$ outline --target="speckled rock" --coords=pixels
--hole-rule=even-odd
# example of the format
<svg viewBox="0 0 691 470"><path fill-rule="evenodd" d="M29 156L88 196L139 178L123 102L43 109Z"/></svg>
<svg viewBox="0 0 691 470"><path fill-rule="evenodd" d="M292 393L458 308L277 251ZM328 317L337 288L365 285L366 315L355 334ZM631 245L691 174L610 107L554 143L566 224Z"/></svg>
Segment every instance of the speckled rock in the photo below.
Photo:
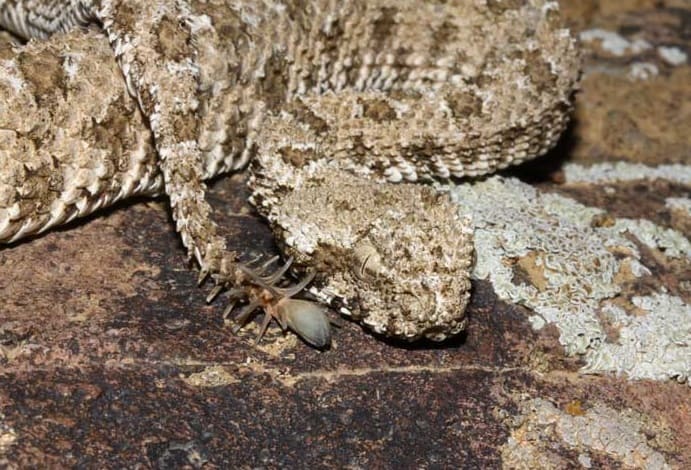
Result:
<svg viewBox="0 0 691 470"><path fill-rule="evenodd" d="M335 331L333 349L321 353L274 330L256 347L251 330L234 337L223 323L220 308L189 294L197 281L192 270L182 270L183 255L162 201L132 203L73 226L0 251L0 467L182 467L229 468L328 466L357 468L388 467L393 461L406 468L496 467L690 468L691 396L684 371L691 281L687 243L690 236L688 133L691 73L680 53L690 54L691 44L684 30L691 12L682 2L592 0L568 3L572 22L585 34L586 68L573 126L558 148L545 158L498 177L463 187L466 194L491 185L517 205L517 194L528 200L515 210L548 219L555 229L540 237L518 216L516 238L497 239L502 222L483 221L484 228L493 231L499 271L476 271L465 334L451 343L411 345L379 340L348 321ZM212 196L232 248L274 250L269 230L246 205L241 175L216 183ZM558 254L582 243L594 244L577 263L592 261L593 270L557 272L564 259L553 262L535 249L512 254L507 250L530 238ZM616 34L629 44L644 40L650 47L635 51L625 46L621 57L602 47L603 32ZM574 297L554 295L558 278L566 279ZM561 308L570 297L580 301L581 310L571 313ZM574 231L582 234L567 246L559 246L560 236Z"/></svg>

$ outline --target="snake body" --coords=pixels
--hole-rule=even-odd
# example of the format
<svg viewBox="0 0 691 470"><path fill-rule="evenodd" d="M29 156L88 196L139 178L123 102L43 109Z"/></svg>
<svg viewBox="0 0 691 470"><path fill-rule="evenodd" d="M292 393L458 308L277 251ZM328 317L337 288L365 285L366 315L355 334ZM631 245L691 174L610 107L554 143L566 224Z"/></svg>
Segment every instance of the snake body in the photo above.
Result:
<svg viewBox="0 0 691 470"><path fill-rule="evenodd" d="M330 341L328 322L319 303L292 298L311 281L311 275L293 287L285 284L286 266L272 273L272 262L242 262L242 255L227 250L205 199L204 179L250 165L252 202L266 216L297 271L318 273L309 290L317 299L383 334L409 340L423 337L440 341L463 330L472 268L472 225L445 196L420 183L439 178L483 175L540 155L552 147L567 124L580 64L574 38L559 26L557 3L540 0L475 1L299 0L0 0L0 24L20 36L46 40L30 43L2 68L8 101L42 116L45 125L30 124L23 116L0 113L0 138L6 145L0 153L0 241L15 241L136 194L166 193L183 243L200 268L202 278L209 276L216 282L211 296L228 289L231 301L245 305L238 317L242 324L257 307L266 312L263 330L273 317L319 348ZM26 73L32 63L54 73L41 80Z"/></svg>

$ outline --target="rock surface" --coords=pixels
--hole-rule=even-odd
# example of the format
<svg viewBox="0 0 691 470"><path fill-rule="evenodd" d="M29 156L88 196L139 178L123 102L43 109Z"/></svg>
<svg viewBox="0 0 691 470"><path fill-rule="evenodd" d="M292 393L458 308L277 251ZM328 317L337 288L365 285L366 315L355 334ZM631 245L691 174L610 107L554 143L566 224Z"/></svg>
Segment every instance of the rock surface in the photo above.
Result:
<svg viewBox="0 0 691 470"><path fill-rule="evenodd" d="M223 323L219 303L207 305L196 287L196 272L185 269L185 257L162 200L133 202L70 227L0 250L0 293L0 466L9 468L82 466L91 467L229 468L333 466L355 468L398 466L406 468L475 467L538 468L588 467L688 468L691 464L690 336L691 271L687 241L691 233L690 189L691 45L687 32L691 10L683 1L594 0L563 3L572 26L581 33L587 61L573 125L556 150L546 157L496 177L459 188L467 201L473 191L489 190L494 198L522 195L545 210L525 209L535 222L514 233L537 239L544 251L579 231L592 252L574 260L593 265L564 270L572 245L562 245L547 261L538 250L509 252L521 240L505 238L493 254L507 276L476 269L467 332L444 345L387 343L349 322L336 330L333 349L322 353L274 330L256 347L251 328L235 337ZM232 248L274 251L270 232L248 207L242 174L217 181L212 200ZM562 308L576 297L587 309ZM559 278L574 291L565 293L554 285ZM653 354L647 344L666 347L662 354ZM491 224L474 216L479 230Z"/></svg>

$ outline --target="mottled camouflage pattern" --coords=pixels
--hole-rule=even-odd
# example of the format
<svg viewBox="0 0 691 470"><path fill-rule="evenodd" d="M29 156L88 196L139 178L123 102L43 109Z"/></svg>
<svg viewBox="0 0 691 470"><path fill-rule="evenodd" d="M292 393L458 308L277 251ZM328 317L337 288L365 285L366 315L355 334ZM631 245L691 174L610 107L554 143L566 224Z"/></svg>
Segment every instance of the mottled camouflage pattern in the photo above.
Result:
<svg viewBox="0 0 691 470"><path fill-rule="evenodd" d="M233 292L254 307L263 307L283 324L295 325L299 309L287 308L292 291L277 287L282 278L238 262L238 254L227 251L205 199L204 179L243 166L254 157L252 184L256 206L268 217L287 253L295 257L299 268L319 271L313 294L383 334L411 339L424 336L438 341L463 329L472 260L471 222L457 215L447 198L417 184L389 184L485 174L539 155L553 146L567 121L579 69L577 49L568 31L559 29L556 3L537 0L502 2L446 1L171 1L0 1L0 21L15 32L40 37L97 19L111 46L94 32L76 32L41 43L32 43L0 64L0 91L10 104L0 114L0 240L15 241L134 194L166 191L181 239L205 275L211 275L221 288L235 286ZM112 52L143 115L143 120L116 75ZM313 318L317 307L302 309Z"/></svg>

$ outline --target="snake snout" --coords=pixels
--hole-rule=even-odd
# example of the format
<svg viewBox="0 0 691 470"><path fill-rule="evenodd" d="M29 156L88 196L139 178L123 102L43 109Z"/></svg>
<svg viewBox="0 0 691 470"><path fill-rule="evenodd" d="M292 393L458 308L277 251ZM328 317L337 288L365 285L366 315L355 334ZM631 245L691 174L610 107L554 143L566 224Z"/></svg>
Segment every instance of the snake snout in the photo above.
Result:
<svg viewBox="0 0 691 470"><path fill-rule="evenodd" d="M370 224L366 233L354 244L346 278L352 287L355 309L352 314L375 332L411 341L424 337L431 340L440 341L461 331L465 325L464 310L469 298L470 283L468 278L472 256L472 234L454 211L450 210L447 198L434 197L424 210L391 210Z"/></svg>

